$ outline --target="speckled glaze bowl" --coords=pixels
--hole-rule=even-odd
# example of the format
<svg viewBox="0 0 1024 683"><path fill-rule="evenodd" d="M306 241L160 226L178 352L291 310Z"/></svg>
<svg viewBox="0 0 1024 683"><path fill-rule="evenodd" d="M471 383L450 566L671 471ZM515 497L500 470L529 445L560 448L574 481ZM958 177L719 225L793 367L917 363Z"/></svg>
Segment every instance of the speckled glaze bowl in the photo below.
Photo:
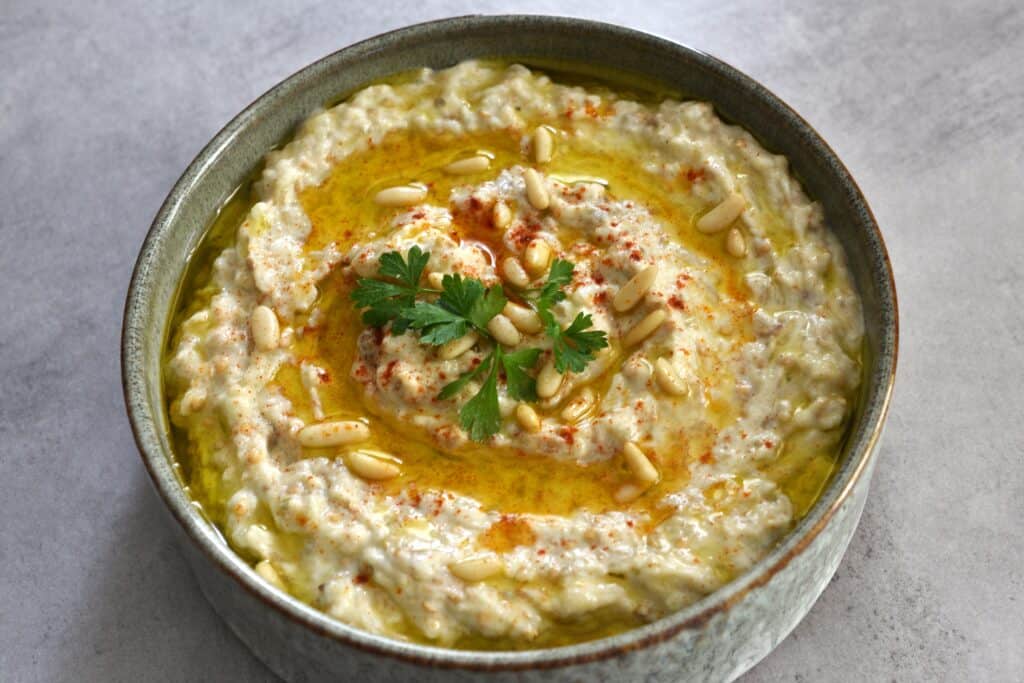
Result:
<svg viewBox="0 0 1024 683"><path fill-rule="evenodd" d="M577 19L531 16L459 17L405 28L345 48L296 73L263 95L219 132L186 170L160 210L141 249L127 297L122 340L124 390L129 418L144 462L171 518L182 548L206 597L243 642L273 670L288 681L599 681L730 680L750 668L776 646L806 614L835 571L860 519L894 379L897 351L897 305L892 272L880 232L861 192L834 152L801 117L755 81L706 54L660 38L616 26ZM866 327L865 372L861 398L837 475L816 505L775 550L744 575L696 604L651 624L613 637L566 647L520 652L455 651L395 641L351 628L267 585L230 548L192 504L176 473L159 367L179 284L189 258L218 209L261 163L264 154L286 139L309 114L376 79L418 66L446 67L468 58L499 57L610 67L714 104L721 117L746 127L771 151L786 155L809 195L820 201L847 254L863 302Z"/></svg>

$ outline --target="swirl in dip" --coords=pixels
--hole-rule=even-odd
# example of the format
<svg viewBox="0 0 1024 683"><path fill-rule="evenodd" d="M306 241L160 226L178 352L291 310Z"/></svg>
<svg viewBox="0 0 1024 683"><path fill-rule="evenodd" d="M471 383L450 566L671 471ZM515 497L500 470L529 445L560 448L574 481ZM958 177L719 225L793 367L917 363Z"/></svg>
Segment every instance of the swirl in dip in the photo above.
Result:
<svg viewBox="0 0 1024 683"><path fill-rule="evenodd" d="M632 99L599 86L565 86L522 66L470 61L443 71L424 70L362 91L308 120L290 143L269 155L259 180L224 209L185 289L166 363L171 418L190 490L231 544L266 580L348 624L379 634L445 646L499 649L551 646L607 635L661 617L717 589L764 556L812 505L834 468L860 378L862 311L840 247L780 156L769 154L746 130L723 123L707 103ZM365 325L350 296L361 278L378 278L382 254L430 253L421 278L426 289L452 274L500 287L518 308L501 314L514 328L444 346L427 344L413 331ZM538 378L536 401L513 400L502 373L497 383L500 424L495 434L474 442L460 422L460 410L483 388L480 374L450 398L439 398L442 387L486 361L498 339L504 352L541 349L529 376ZM584 312L609 341L579 372L552 373L552 341L530 307L555 258L573 263L573 277L550 313L562 327Z"/></svg>

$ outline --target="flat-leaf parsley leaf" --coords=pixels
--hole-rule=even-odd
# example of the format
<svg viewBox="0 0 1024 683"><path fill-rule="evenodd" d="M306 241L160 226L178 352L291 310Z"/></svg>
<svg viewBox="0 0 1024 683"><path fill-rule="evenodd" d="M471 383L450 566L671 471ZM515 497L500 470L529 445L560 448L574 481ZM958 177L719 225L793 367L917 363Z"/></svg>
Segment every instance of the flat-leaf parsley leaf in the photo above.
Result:
<svg viewBox="0 0 1024 683"><path fill-rule="evenodd" d="M425 253L417 246L413 246L408 253L408 259L403 259L399 252L388 252L381 255L379 270L381 276L396 279L398 283L372 278L360 278L350 297L358 307L367 309L362 316L363 323L371 326L380 327L393 320L393 330L397 333L404 332L408 325L408 320L401 315L406 309L412 307L418 294L423 291L419 286L420 276L429 259L429 253Z"/></svg>
<svg viewBox="0 0 1024 683"><path fill-rule="evenodd" d="M590 314L579 313L564 331L551 312L551 307L567 298L562 288L571 282L574 269L573 263L557 258L552 264L548 277L535 302L538 315L544 324L546 333L553 341L553 351L556 369L563 374L568 371L581 373L588 363L594 359L595 352L608 346L606 332L599 330L590 330L593 324Z"/></svg>
<svg viewBox="0 0 1024 683"><path fill-rule="evenodd" d="M503 310L508 300L501 285L486 287L480 280L455 274L444 275L441 291L420 287L419 281L431 255L414 245L404 259L399 252L388 252L380 256L379 275L383 278L360 278L350 298L363 310L362 320L368 325L381 327L390 322L392 333L401 334L410 329L415 330L424 344L439 345L458 339L473 330L492 343L492 350L479 364L442 388L437 398L445 400L454 398L475 379L484 376L480 388L459 410L459 423L474 441L484 441L500 429L501 423L497 389L499 380L503 377L509 397L518 401L536 402L536 379L528 372L534 368L542 351L536 347L507 351L487 331L487 324ZM546 281L531 301L543 323L546 334L552 339L555 364L559 372L581 372L594 357L595 352L608 345L605 332L593 328L590 314L579 313L569 326L563 330L550 309L567 297L562 289L572 281L574 266L570 261L556 259L552 264Z"/></svg>

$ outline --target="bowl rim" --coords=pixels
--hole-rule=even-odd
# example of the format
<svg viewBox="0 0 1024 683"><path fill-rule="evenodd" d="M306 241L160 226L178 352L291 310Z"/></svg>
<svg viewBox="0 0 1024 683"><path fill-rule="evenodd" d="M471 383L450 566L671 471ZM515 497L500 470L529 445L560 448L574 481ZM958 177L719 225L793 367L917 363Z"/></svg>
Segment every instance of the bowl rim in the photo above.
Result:
<svg viewBox="0 0 1024 683"><path fill-rule="evenodd" d="M846 166L815 129L792 108L758 82L727 63L700 50L662 36L606 22L567 16L523 14L475 14L449 17L405 26L358 41L311 63L279 81L242 110L211 138L179 177L155 217L140 248L126 296L121 337L122 388L132 434L154 488L185 535L213 566L280 616L297 623L319 635L363 651L419 665L480 671L514 671L557 668L601 660L666 641L684 630L697 629L740 602L755 589L766 584L815 540L852 492L872 462L891 401L899 349L899 315L893 270L881 231L865 197ZM864 416L869 432L847 456L857 461L851 471L837 473L807 515L764 557L738 577L694 603L653 622L609 637L556 647L513 651L459 650L396 640L352 627L268 585L224 541L219 532L190 502L172 468L174 454L161 448L157 425L144 395L130 379L144 372L141 353L132 337L142 324L140 308L145 307L146 277L161 235L174 222L175 216L209 166L235 142L237 136L276 96L317 76L349 53L387 48L390 43L439 29L508 25L526 20L554 28L582 28L645 43L658 50L673 52L723 76L767 102L807 136L834 167L863 212L886 275L883 292L891 306L890 324L878 333L892 344L874 362L888 369L873 393L862 398L874 414Z"/></svg>

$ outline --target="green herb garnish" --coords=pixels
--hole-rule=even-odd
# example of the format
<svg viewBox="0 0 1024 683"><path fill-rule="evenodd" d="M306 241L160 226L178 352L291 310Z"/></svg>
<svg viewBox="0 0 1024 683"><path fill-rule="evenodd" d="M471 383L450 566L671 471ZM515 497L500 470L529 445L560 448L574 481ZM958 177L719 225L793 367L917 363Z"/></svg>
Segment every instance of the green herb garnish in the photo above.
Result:
<svg viewBox="0 0 1024 683"><path fill-rule="evenodd" d="M583 371L588 363L594 359L595 352L608 346L607 338L604 331L588 329L593 325L590 314L579 313L569 326L563 330L549 308L566 298L562 288L571 281L574 268L573 264L564 260L556 259L552 264L548 278L536 301L536 311L544 324L546 333L553 341L553 351L556 369L564 374L567 370L578 373Z"/></svg>
<svg viewBox="0 0 1024 683"><path fill-rule="evenodd" d="M423 270L429 259L429 253L425 253L416 245L409 250L407 261L397 252L389 252L382 255L379 260L379 272L382 277L392 278L395 282L369 278L360 278L351 297L358 307L367 309L362 316L363 322L369 326L380 327L393 320L393 331L400 334L409 326L409 320L403 316L404 312L414 305L416 296L428 291L418 285Z"/></svg>
<svg viewBox="0 0 1024 683"><path fill-rule="evenodd" d="M439 345L463 336L471 327L486 335L488 322L504 309L507 300L501 287L496 285L486 289L479 280L466 278L457 274L444 276L440 298L435 302L418 301L402 315L410 321L410 327L420 331L422 342Z"/></svg>
<svg viewBox="0 0 1024 683"><path fill-rule="evenodd" d="M542 352L536 347L507 352L487 331L487 323L502 311L508 300L501 286L485 287L481 281L456 274L443 276L441 291L421 287L419 282L430 255L414 245L404 259L399 252L387 252L380 257L380 278L360 278L351 296L357 307L365 309L361 318L366 325L381 327L390 322L395 334L415 330L424 344L442 345L474 331L492 342L494 348L478 365L441 389L438 399L453 399L475 378L484 376L480 389L459 409L460 423L474 441L483 441L499 431L501 424L497 386L502 373L510 398L531 403L537 400L535 379L530 373ZM592 328L591 315L580 313L563 331L550 309L566 297L563 288L571 282L574 266L568 261L557 259L552 263L546 283L540 289L521 293L533 306L544 324L546 334L552 339L555 366L560 373L583 371L596 352L608 345L606 333Z"/></svg>

